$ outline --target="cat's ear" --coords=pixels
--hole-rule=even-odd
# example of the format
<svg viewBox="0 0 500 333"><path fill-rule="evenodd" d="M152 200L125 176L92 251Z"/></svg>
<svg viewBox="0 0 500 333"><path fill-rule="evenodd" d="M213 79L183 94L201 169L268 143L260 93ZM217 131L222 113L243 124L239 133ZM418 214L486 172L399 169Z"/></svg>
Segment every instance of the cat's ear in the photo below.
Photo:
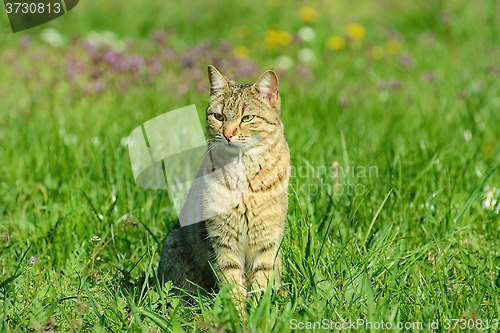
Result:
<svg viewBox="0 0 500 333"><path fill-rule="evenodd" d="M208 73L210 84L210 95L211 95L215 92L221 89L227 88L229 85L229 80L217 70L214 66L210 65L208 67Z"/></svg>
<svg viewBox="0 0 500 333"><path fill-rule="evenodd" d="M263 73L254 85L254 86L259 93L262 99L266 100L273 107L275 102L279 97L278 92L278 81L277 74L272 70L268 70L264 73Z"/></svg>

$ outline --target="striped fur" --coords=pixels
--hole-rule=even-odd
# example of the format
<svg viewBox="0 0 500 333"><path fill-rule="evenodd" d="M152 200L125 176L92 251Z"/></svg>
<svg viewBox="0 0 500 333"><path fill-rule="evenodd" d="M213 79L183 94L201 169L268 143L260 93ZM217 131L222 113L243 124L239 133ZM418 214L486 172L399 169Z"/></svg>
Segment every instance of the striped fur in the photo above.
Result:
<svg viewBox="0 0 500 333"><path fill-rule="evenodd" d="M269 278L274 277L273 284L278 284L280 280L281 266L280 244L284 235L288 201L288 184L290 173L290 157L281 119L281 107L276 74L272 71L265 72L254 85L239 84L228 80L213 67L209 65L209 75L211 86L211 100L206 112L206 119L209 138L209 151L202 167L202 174L210 174L231 160L237 160L242 171L224 179L217 179L210 189L205 209L215 209L222 203L220 193L227 191L228 183L232 183L231 188L243 189L240 197L232 208L202 222L183 227L177 225L168 235L164 242L159 267L159 276L163 281L172 280L175 286L193 291L199 286L208 291L217 291L221 285L228 283L233 284L236 297L241 300L250 290L256 290L267 286Z"/></svg>

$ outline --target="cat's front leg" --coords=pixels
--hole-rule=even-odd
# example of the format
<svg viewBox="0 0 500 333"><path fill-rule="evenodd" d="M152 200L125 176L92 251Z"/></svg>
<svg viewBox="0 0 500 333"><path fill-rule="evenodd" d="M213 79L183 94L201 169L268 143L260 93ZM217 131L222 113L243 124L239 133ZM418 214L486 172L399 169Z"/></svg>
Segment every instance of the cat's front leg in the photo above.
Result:
<svg viewBox="0 0 500 333"><path fill-rule="evenodd" d="M244 267L242 262L238 255L237 255L229 249L219 249L217 255L216 270L220 286L229 284L233 285L231 292L237 303L238 310L243 313L244 306L247 293L246 291L247 277L243 268Z"/></svg>
<svg viewBox="0 0 500 333"><path fill-rule="evenodd" d="M266 248L265 251L261 251L260 255L256 257L252 266L251 283L251 289L250 293L256 296L257 300L265 290L270 282L273 287L279 287L282 268L281 254L279 252L279 245L273 245L269 248Z"/></svg>

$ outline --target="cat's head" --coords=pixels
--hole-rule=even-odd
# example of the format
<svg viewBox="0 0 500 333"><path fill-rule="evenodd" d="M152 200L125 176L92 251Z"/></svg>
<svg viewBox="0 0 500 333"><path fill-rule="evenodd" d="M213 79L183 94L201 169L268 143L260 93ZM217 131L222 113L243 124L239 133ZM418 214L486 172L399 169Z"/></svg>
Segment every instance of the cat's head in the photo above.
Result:
<svg viewBox="0 0 500 333"><path fill-rule="evenodd" d="M240 84L229 80L213 66L209 65L208 70L211 98L206 115L209 139L213 142L217 142L228 150L241 149L246 151L263 144L270 139L273 133L282 132L282 123L280 117L280 97L278 93L278 79L275 71L269 70L262 74L254 85Z"/></svg>

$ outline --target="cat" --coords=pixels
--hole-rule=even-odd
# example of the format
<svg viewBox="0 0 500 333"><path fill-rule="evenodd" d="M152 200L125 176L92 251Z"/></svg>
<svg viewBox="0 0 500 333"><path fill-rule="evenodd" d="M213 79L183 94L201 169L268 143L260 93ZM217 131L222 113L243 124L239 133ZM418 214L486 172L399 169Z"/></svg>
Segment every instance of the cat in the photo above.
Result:
<svg viewBox="0 0 500 333"><path fill-rule="evenodd" d="M208 140L208 150L198 175L205 176L209 183L201 191L202 195L195 196L193 186L178 219L184 218L188 223L178 223L168 234L163 244L158 270L158 277L163 282L172 281L174 286L196 293L198 287L207 292L217 292L224 284L232 284L235 298L244 301L245 297L255 292L259 294L268 284L279 285L281 280L282 264L280 246L284 235L288 205L288 185L290 174L290 155L281 118L281 99L278 92L278 77L272 69L264 72L254 85L240 84L229 80L210 64L208 71L210 86L210 102L206 112Z"/></svg>

